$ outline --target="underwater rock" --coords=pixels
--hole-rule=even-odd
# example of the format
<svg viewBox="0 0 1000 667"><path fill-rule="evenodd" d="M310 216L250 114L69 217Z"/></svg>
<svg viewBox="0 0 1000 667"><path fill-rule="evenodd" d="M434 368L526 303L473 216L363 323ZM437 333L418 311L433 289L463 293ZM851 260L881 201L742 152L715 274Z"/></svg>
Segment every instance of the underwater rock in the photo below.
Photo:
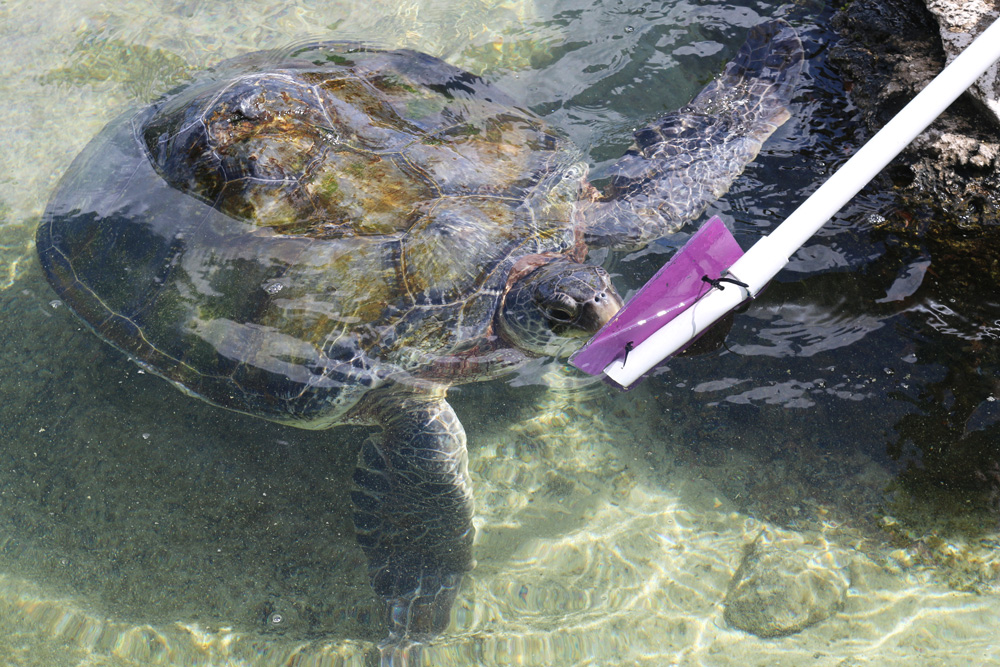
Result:
<svg viewBox="0 0 1000 667"><path fill-rule="evenodd" d="M766 531L746 547L739 567L729 585L725 601L724 618L730 626L764 638L791 635L830 617L843 606L850 580L843 563L844 555L835 552L824 542L812 545L798 535L776 539Z"/></svg>
<svg viewBox="0 0 1000 667"><path fill-rule="evenodd" d="M838 67L868 129L875 133L946 65L946 50L961 48L961 35L942 45L942 34L974 20L972 7L996 6L998 0L926 0L935 9L933 14L921 0L855 0L835 16L833 23L842 38L831 50L831 61ZM902 206L911 210L924 209L935 221L971 225L996 223L1000 185L1000 119L986 108L997 109L995 101L974 102L967 94L950 106L888 169L893 185L902 197ZM976 22L978 30L987 23L984 19ZM996 70L991 70L995 85Z"/></svg>

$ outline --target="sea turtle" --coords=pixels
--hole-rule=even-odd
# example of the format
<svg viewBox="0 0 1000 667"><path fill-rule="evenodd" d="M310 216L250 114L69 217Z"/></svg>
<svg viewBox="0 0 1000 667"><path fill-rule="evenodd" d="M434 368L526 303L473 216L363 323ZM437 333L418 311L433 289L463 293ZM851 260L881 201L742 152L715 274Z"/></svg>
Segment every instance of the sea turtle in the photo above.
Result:
<svg viewBox="0 0 1000 667"><path fill-rule="evenodd" d="M801 43L789 25L776 20L753 28L734 61L688 105L638 130L602 192L587 182L585 163L563 136L483 79L422 53L335 43L313 44L282 55L258 54L231 61L145 108L114 120L82 151L60 183L37 230L37 251L48 279L63 301L101 337L184 391L222 407L302 428L325 429L342 423L382 427L361 445L352 493L357 539L368 560L371 585L387 604L390 643L431 637L445 627L463 575L473 567L473 499L463 426L445 397L449 385L497 377L540 355L566 355L599 329L623 304L605 269L583 262L589 246L636 247L663 236L698 216L755 157L763 141L783 122L803 58Z"/></svg>

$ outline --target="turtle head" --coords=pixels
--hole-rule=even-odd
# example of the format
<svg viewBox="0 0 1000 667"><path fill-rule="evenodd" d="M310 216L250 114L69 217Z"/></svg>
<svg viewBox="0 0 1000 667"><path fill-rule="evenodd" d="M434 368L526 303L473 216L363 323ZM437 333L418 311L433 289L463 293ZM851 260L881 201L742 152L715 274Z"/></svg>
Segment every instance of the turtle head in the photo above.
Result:
<svg viewBox="0 0 1000 667"><path fill-rule="evenodd" d="M600 267L578 263L564 258L555 258L527 271L513 272L499 312L499 332L511 345L531 353L558 356L568 356L586 339L598 331L624 305L607 272Z"/></svg>

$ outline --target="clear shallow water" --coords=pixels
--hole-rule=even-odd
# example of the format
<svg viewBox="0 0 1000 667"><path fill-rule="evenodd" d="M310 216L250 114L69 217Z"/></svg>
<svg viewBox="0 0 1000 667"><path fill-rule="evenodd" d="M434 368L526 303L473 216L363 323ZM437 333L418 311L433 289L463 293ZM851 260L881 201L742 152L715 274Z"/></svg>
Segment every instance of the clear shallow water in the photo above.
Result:
<svg viewBox="0 0 1000 667"><path fill-rule="evenodd" d="M930 240L872 221L871 213L899 220L891 193L874 189L843 211L733 325L725 349L676 361L628 395L585 383L562 366L540 364L507 381L461 387L452 398L470 436L478 516L477 569L464 588L449 634L411 659L414 664L941 664L943 660L989 661L996 620L992 451L996 438L994 323L999 316L972 262L993 240L975 229L965 243ZM181 395L101 344L53 299L33 259L32 233L54 183L85 142L125 106L225 57L323 35L413 45L482 71L564 129L601 169L628 145L630 129L690 98L740 44L746 29L766 16L791 15L802 28L811 61L794 116L714 211L726 217L745 246L768 230L843 160L860 138L826 57L825 8L745 2L738 5L626 0L591 5L575 1L504 5L363 3L6 3L0 6L5 127L0 128L0 310L3 314L0 479L0 652L12 664L364 664L384 629L347 516L349 477L362 429L307 433L220 411ZM852 578L852 591L841 614L792 638L764 641L727 628L720 607L744 546L764 529L794 545L832 543ZM681 241L667 241L645 252L608 258L623 286L639 286Z"/></svg>

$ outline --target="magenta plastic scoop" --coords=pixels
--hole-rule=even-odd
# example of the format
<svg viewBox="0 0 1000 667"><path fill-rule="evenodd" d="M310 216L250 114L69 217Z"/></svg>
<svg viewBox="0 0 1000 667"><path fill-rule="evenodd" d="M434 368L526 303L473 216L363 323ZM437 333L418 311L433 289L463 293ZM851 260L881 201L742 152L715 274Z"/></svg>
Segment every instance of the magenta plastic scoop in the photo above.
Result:
<svg viewBox="0 0 1000 667"><path fill-rule="evenodd" d="M677 316L713 288L702 276L717 280L744 253L719 217L715 216L705 223L677 253L642 287L608 323L579 350L570 357L570 363L586 373L593 375L600 374L615 358L626 359L627 352Z"/></svg>

